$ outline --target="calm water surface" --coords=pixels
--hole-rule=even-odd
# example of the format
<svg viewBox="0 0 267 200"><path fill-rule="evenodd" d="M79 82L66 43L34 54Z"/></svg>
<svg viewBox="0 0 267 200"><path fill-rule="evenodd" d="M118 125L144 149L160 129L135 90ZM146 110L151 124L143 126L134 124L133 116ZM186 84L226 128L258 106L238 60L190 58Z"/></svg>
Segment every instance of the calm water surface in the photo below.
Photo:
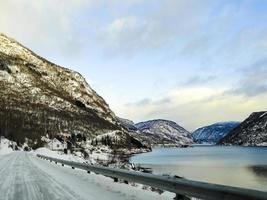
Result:
<svg viewBox="0 0 267 200"><path fill-rule="evenodd" d="M136 155L131 158L131 162L138 164L142 166L152 168L154 174L163 174L178 175L193 180L234 186L243 187L267 191L267 147L233 147L211 146L195 146L192 148L155 148L152 152L143 154Z"/></svg>

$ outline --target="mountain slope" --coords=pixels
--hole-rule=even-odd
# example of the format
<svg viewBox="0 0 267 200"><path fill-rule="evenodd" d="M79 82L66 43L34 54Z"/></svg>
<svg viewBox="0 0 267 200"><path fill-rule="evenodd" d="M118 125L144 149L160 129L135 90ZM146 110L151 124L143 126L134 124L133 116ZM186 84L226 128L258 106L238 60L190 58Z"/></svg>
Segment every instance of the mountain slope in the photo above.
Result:
<svg viewBox="0 0 267 200"><path fill-rule="evenodd" d="M90 137L104 133L109 130L124 130L118 122L114 114L110 109L107 103L93 90L79 73L56 65L42 58L12 39L0 33L0 134L13 140L23 142L25 137L35 140L39 140L40 135L48 134L53 135L60 132L77 133L83 133Z"/></svg>
<svg viewBox="0 0 267 200"><path fill-rule="evenodd" d="M266 110L261 112L256 112L252 113L249 117L238 126L234 129L225 137L219 141L219 144L231 144L236 145L253 146L258 145L263 146L267 146L267 114Z"/></svg>
<svg viewBox="0 0 267 200"><path fill-rule="evenodd" d="M152 120L135 124L138 130L139 134L138 134L142 139L155 146L156 145L171 145L178 146L189 145L193 143L192 137L190 133L182 127L172 121L158 119L156 120Z"/></svg>
<svg viewBox="0 0 267 200"><path fill-rule="evenodd" d="M200 143L216 143L221 139L227 135L230 131L240 124L239 122L220 122L207 126L206 126L199 128L192 133L193 138L195 142Z"/></svg>
<svg viewBox="0 0 267 200"><path fill-rule="evenodd" d="M137 127L135 126L134 122L128 119L124 119L124 118L117 117L117 118L121 125L129 131L137 131Z"/></svg>

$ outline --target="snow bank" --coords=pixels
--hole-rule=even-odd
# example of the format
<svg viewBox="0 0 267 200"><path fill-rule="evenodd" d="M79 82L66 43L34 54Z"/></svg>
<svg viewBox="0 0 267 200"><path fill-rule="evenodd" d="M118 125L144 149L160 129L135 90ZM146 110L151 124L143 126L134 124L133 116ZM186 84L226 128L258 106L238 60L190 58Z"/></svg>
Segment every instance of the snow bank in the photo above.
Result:
<svg viewBox="0 0 267 200"><path fill-rule="evenodd" d="M48 149L44 147L36 149L33 153L36 154L38 154L54 158L70 161L80 162L82 163L86 161L81 157L77 156L76 156L72 154L64 154L63 152L57 151L53 151Z"/></svg>
<svg viewBox="0 0 267 200"><path fill-rule="evenodd" d="M91 147L91 151L89 155L89 159L94 161L99 161L106 162L104 161L108 162L110 159L110 158L112 151L109 147L105 146L102 146L102 145L98 147Z"/></svg>
<svg viewBox="0 0 267 200"><path fill-rule="evenodd" d="M263 143L256 144L256 146L267 146L267 142L261 142Z"/></svg>
<svg viewBox="0 0 267 200"><path fill-rule="evenodd" d="M12 148L8 146L12 145L11 144L11 140L10 142L8 139L1 139L0 148L0 155L8 154L14 152Z"/></svg>
<svg viewBox="0 0 267 200"><path fill-rule="evenodd" d="M67 166L62 167L61 165L51 164L50 162L37 158L34 156L28 156L28 154L24 154L25 157L19 158L23 160L22 164L27 165L30 161L30 168L25 168L27 169L22 172L27 174L31 173L38 172L38 176L34 176L34 178L37 178L36 182L31 182L27 180L27 184L31 183L33 184L46 182L44 183L48 183L43 185L39 184L32 186L35 188L39 186L49 191L52 195L50 199L68 199L93 200L97 199L106 200L140 200L144 199L163 200L168 200L174 197L174 193L165 192L161 195L157 193L143 188L147 188L147 186L132 183L126 184L122 182L114 182L113 178L106 177L100 174L91 173L87 174L84 170L76 169L74 170ZM31 190L28 192L41 191L45 191L38 188L35 190ZM22 175L23 178L29 178L29 176ZM27 189L31 189L31 187L27 187ZM45 181L41 179L44 177Z"/></svg>
<svg viewBox="0 0 267 200"><path fill-rule="evenodd" d="M120 191L120 193L124 193L137 199L142 199L142 197L150 197L147 199L170 199L174 198L174 194L166 191L161 194L161 195L157 192L156 191L152 191L152 188L148 186L141 184L130 182L129 185L123 183L123 181L119 181L118 183L114 183L113 179L106 177L102 175L97 175L93 173L90 174L92 175L88 177L92 179L90 182L102 187L107 188L108 193L109 192L115 190ZM86 160L80 157L76 156L72 154L64 154L63 152L57 151L52 151L46 148L40 148L34 151L33 154L39 154L51 157L70 161L81 162L86 162L97 163L96 161L94 162L91 161L98 160L103 160L108 159L110 149L107 147L101 147L103 148L99 148L90 154L89 155L89 160L86 161ZM82 177L77 176L78 179L85 180L84 174L82 174ZM83 170L78 169L74 171L81 174ZM84 193L84 191L80 191L80 193ZM56 165L52 165L53 167ZM115 165L112 166L115 167ZM63 168L66 169L68 168Z"/></svg>

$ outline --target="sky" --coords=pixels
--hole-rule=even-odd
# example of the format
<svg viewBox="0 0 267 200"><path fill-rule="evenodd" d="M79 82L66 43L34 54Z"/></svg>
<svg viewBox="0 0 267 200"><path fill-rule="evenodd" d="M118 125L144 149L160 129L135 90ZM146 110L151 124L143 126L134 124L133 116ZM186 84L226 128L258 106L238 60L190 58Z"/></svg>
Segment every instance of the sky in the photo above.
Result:
<svg viewBox="0 0 267 200"><path fill-rule="evenodd" d="M172 120L191 131L202 126L221 121L242 121L254 111L267 110L267 1L263 0L129 0L22 0L0 0L0 32L8 35L47 59L58 64L80 72L91 86L95 90L105 99L117 116L130 119L136 122L159 118Z"/></svg>

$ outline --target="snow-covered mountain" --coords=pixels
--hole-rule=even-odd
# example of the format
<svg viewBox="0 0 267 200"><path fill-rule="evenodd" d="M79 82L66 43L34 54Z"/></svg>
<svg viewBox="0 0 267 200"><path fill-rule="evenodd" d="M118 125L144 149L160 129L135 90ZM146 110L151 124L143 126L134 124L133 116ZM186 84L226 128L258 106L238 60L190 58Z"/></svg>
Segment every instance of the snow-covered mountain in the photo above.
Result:
<svg viewBox="0 0 267 200"><path fill-rule="evenodd" d="M208 143L215 144L221 139L224 137L232 130L241 123L239 122L221 122L206 126L199 128L192 133L193 138L196 143Z"/></svg>
<svg viewBox="0 0 267 200"><path fill-rule="evenodd" d="M25 138L31 139L34 143L39 142L42 135L54 135L58 133L81 134L85 134L87 137L92 138L100 134L116 130L125 130L119 122L116 117L103 98L96 93L79 73L59 66L46 60L20 44L16 41L0 33L0 130L0 135L4 135L8 138L23 143Z"/></svg>
<svg viewBox="0 0 267 200"><path fill-rule="evenodd" d="M138 134L141 139L154 146L160 145L167 146L171 145L172 146L184 146L189 145L193 143L193 140L190 132L189 132L182 127L180 126L176 123L172 121L158 119L156 120L152 120L135 124L138 130Z"/></svg>
<svg viewBox="0 0 267 200"><path fill-rule="evenodd" d="M128 119L124 119L124 118L117 117L118 120L124 128L125 128L129 131L137 131L137 127L135 126L134 122Z"/></svg>
<svg viewBox="0 0 267 200"><path fill-rule="evenodd" d="M229 134L219 141L219 144L243 145L246 146L267 146L267 114L266 110L261 112L256 112L252 113L249 117L238 126L232 130Z"/></svg>

